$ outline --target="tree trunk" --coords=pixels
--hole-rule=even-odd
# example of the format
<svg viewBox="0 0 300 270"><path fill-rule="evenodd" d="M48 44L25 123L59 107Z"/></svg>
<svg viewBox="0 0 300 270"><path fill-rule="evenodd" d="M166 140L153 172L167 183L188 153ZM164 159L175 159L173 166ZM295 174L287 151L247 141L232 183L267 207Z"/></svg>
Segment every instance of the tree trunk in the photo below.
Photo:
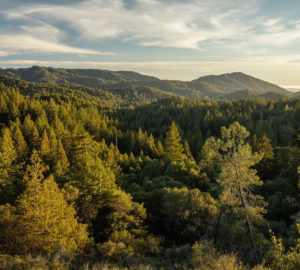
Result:
<svg viewBox="0 0 300 270"><path fill-rule="evenodd" d="M242 192L240 185L239 186L239 191L241 199L242 205L243 209L244 207L246 217L246 221L247 225L250 238L252 246L255 252L256 255L256 249L253 236L252 229L248 214L244 198Z"/></svg>
<svg viewBox="0 0 300 270"><path fill-rule="evenodd" d="M220 224L223 211L223 207L221 207L220 210L217 221L215 231L214 240L215 248L217 245L218 236L219 228Z"/></svg>

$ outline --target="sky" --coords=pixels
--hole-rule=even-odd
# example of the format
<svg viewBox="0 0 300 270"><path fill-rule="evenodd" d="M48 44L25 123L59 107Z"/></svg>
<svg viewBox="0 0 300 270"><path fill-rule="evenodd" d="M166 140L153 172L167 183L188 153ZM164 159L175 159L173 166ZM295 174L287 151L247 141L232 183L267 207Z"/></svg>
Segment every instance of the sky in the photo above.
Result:
<svg viewBox="0 0 300 270"><path fill-rule="evenodd" d="M204 75L241 72L287 87L300 88L300 0L145 0L0 0L0 67L5 68L29 67L33 65L72 68L94 68L114 70L131 70L165 79L192 80Z"/></svg>

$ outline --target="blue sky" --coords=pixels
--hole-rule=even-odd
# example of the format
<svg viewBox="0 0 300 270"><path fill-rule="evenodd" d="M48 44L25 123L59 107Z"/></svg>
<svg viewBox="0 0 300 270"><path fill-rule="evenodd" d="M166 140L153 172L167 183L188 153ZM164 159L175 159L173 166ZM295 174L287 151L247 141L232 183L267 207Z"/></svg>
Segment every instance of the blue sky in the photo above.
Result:
<svg viewBox="0 0 300 270"><path fill-rule="evenodd" d="M280 85L300 85L300 0L184 0L43 0L0 0L0 67L27 67L33 65L80 68L97 68L115 70L132 70L157 76L161 78L189 80L205 75L240 71Z"/></svg>

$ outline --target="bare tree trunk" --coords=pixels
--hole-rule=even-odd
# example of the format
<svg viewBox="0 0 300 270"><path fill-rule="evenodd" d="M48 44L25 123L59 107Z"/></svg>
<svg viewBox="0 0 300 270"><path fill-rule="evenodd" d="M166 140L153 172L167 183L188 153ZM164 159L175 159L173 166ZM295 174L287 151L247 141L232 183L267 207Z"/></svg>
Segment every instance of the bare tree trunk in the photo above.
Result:
<svg viewBox="0 0 300 270"><path fill-rule="evenodd" d="M253 236L252 229L250 221L248 214L248 213L245 202L242 192L240 185L239 186L239 191L242 204L243 209L244 207L246 217L246 221L249 234L252 246L255 252L255 256L256 254L256 249L254 240Z"/></svg>

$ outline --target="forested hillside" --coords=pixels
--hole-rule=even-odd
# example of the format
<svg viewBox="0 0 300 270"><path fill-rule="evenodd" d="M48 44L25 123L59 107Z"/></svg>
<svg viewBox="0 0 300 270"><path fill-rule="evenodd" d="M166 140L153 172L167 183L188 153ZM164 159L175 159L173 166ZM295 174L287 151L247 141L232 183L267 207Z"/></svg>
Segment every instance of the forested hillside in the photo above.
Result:
<svg viewBox="0 0 300 270"><path fill-rule="evenodd" d="M246 98L255 97L269 93L285 96L293 96L293 93L273 84L269 83L239 72L231 73L227 74L201 77L195 80L190 81L164 80L130 71L114 71L95 69L60 69L35 66L30 68L10 69L0 69L0 76L7 76L16 79L25 80L31 82L66 85L79 85L94 88L100 88L111 92L120 91L134 91L138 89L144 89L141 91L149 93L147 95L153 95L153 91L157 95L167 95L174 94L190 98L198 97L207 98L231 98L231 94L238 92L239 94L238 98ZM250 96L244 91L251 91Z"/></svg>
<svg viewBox="0 0 300 270"><path fill-rule="evenodd" d="M259 270L300 269L300 239L299 235L300 213L299 195L300 153L300 99L280 98L275 99L255 98L235 100L188 99L152 88L160 80L128 72L117 72L106 80L134 80L147 82L148 88L137 87L135 92L120 89L96 89L85 85L69 85L69 79L57 86L56 81L46 80L39 84L3 77L0 84L0 269L254 269Z"/></svg>

